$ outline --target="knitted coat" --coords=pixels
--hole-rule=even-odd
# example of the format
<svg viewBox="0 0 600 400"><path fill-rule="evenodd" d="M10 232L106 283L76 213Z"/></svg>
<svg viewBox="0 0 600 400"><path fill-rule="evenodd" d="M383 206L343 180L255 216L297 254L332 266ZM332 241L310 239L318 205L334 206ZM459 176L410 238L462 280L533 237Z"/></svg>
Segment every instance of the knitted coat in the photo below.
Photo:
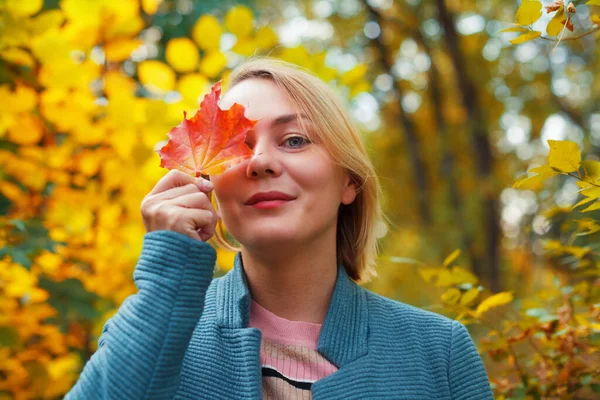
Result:
<svg viewBox="0 0 600 400"><path fill-rule="evenodd" d="M133 276L138 291L123 302L117 313L105 323L97 350L86 364L78 380L64 399L261 399L262 385L260 356L261 330L249 327L250 295L240 252L236 254L234 268L222 277L212 278L217 254L211 245L172 231L155 231L145 234L142 251ZM493 398L484 365L465 326L444 316L378 295L352 282L341 263L337 268L336 282L326 317L321 329L317 350L340 370L314 383L311 390L313 399L401 399L488 400Z"/></svg>

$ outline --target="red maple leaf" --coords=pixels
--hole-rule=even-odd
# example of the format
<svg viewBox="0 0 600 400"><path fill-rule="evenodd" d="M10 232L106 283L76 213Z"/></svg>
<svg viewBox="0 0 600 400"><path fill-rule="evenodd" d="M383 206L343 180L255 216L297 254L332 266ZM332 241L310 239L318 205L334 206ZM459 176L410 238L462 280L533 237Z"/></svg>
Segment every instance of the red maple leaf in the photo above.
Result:
<svg viewBox="0 0 600 400"><path fill-rule="evenodd" d="M161 158L161 167L180 170L196 177L203 175L215 175L224 171L229 167L241 162L248 158L253 154L251 149L245 144L245 138L248 131L253 128L258 121L250 120L244 116L245 108L242 104L235 103L227 110L221 110L218 105L221 91L221 81L218 81L211 89L210 93L204 96L199 109L191 119L187 119L185 110L183 121L168 133L169 141L158 152Z"/></svg>

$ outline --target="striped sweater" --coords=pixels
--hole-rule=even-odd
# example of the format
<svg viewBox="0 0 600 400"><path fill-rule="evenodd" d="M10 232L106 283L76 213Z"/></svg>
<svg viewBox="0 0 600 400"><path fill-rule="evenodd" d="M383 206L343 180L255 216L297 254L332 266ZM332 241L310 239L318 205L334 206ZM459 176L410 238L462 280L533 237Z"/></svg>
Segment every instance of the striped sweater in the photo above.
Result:
<svg viewBox="0 0 600 400"><path fill-rule="evenodd" d="M337 367L318 353L318 338L322 324L299 321L291 321L276 315L263 307L255 301L251 299L250 321L248 326L260 329L262 335L261 344L261 368L263 380L263 400L291 399L300 400L310 400L312 384L336 371Z"/></svg>
<svg viewBox="0 0 600 400"><path fill-rule="evenodd" d="M98 349L87 362L78 380L64 399L262 399L261 349L261 330L249 326L251 301L241 253L236 254L234 268L223 277L213 278L216 252L211 245L172 231L154 231L144 235L143 250L132 277L139 291L128 297L104 326ZM341 264L337 268L337 278L326 317L318 335L317 352L339 369L311 385L313 400L338 399L384 399L489 400L493 398L484 365L465 326L446 317L375 294L352 281Z"/></svg>

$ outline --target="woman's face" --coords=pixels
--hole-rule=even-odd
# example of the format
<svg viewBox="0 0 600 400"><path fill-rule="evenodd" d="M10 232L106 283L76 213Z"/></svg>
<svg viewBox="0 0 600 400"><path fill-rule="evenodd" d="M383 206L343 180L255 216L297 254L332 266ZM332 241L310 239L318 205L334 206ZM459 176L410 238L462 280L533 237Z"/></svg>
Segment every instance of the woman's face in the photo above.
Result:
<svg viewBox="0 0 600 400"><path fill-rule="evenodd" d="M267 249L279 244L300 244L323 238L328 233L335 237L338 209L341 203L351 204L356 196L356 188L343 168L332 163L322 144L309 142L306 133L302 131L292 104L272 80L254 78L242 81L229 90L221 100L220 109L229 109L234 102L246 106L245 117L258 121L253 130L247 133L246 143L253 151L253 157L229 168L224 172L211 178L219 209L225 225L234 238L246 248ZM293 198L274 207L261 208L261 204L255 205L246 204L249 198L258 192L281 191Z"/></svg>

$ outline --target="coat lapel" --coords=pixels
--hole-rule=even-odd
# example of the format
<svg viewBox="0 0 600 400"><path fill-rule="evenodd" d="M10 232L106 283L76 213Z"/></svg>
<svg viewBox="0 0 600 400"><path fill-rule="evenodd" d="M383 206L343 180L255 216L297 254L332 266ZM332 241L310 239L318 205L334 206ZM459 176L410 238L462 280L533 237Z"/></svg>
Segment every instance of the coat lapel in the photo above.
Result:
<svg viewBox="0 0 600 400"><path fill-rule="evenodd" d="M344 376L358 365L357 361L368 353L368 307L365 291L348 276L343 265L339 264L337 268L337 275L336 282L326 317L320 332L317 348L320 354L337 366L339 370L327 377L313 384L313 392L318 399L318 391L326 391L344 381ZM250 294L247 278L244 271L241 251L235 256L233 269L220 279L217 288L217 306L216 313L217 325L222 328L234 329L241 335L246 335L250 338L256 335L256 328L248 328L250 315ZM251 340L245 343L256 343ZM249 351L254 349L245 349Z"/></svg>

